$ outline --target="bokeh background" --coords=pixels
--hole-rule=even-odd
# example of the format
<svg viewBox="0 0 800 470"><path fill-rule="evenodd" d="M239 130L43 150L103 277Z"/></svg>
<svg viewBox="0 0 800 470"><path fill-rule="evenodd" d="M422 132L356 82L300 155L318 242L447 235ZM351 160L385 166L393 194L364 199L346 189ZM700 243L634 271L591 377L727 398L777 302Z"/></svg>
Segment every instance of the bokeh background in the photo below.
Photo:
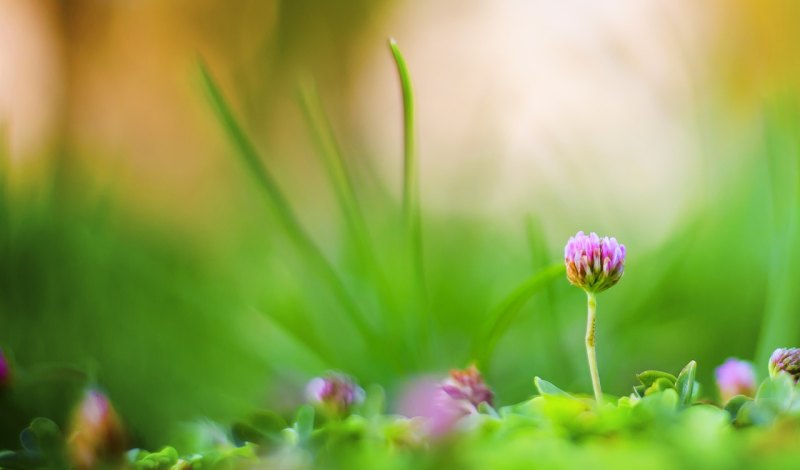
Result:
<svg viewBox="0 0 800 470"><path fill-rule="evenodd" d="M598 357L606 393L629 394L636 372L646 369L676 370L693 358L706 395L714 400L713 369L729 356L753 360L763 375L772 348L797 345L800 334L800 216L799 6L790 0L666 1L325 1L0 0L0 114L2 169L0 212L0 345L13 361L21 393L3 408L1 448L36 414L63 420L77 390L91 382L105 388L140 444L154 447L174 438L181 424L207 418L226 423L259 406L285 412L298 403L307 379L330 368L349 372L365 384L383 384L392 400L413 378L467 365L487 341L497 341L494 353L481 364L501 406L531 396L534 374L573 391L591 391L583 348L585 297L558 275L524 303L503 333L488 340L486 321L517 287L561 259L564 242L579 229L615 236L629 248L624 281L599 297ZM407 60L415 86L422 203L422 276L410 263L401 223L402 111L399 83L385 39L395 36ZM197 66L205 62L318 253L296 240L242 163L207 100ZM345 160L368 237L352 234L298 101L298 91L313 82ZM366 335L352 321L353 311L365 319L371 333Z"/></svg>

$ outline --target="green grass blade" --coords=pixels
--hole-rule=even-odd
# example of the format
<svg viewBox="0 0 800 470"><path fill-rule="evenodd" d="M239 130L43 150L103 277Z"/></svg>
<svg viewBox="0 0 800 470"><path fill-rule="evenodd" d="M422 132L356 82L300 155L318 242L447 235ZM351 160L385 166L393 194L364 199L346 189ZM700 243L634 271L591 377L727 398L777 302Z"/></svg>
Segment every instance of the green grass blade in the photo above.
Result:
<svg viewBox="0 0 800 470"><path fill-rule="evenodd" d="M547 342L547 347L556 354L564 357L565 364L571 366L575 364L577 358L570 354L570 347L561 333L565 329L563 316L558 314L555 307L555 300L557 295L556 286L552 283L548 283L539 295L541 300L538 304L540 323L544 329L553 332L542 339ZM535 273L555 263L557 257L552 256L542 222L537 216L529 215L525 220L525 232L531 258L531 272Z"/></svg>
<svg viewBox="0 0 800 470"><path fill-rule="evenodd" d="M362 249L369 248L370 244L363 215L358 204L353 182L347 168L340 148L337 142L330 122L323 110L318 93L313 85L309 83L302 87L299 92L300 105L321 161L332 184L339 204L349 229L354 237L358 247ZM372 257L370 253L363 253L364 256Z"/></svg>
<svg viewBox="0 0 800 470"><path fill-rule="evenodd" d="M287 201L283 193L278 187L273 177L263 165L259 154L255 147L237 121L213 78L204 63L199 62L198 66L200 74L201 82L218 120L236 150L236 154L247 169L265 193L277 216L290 237L296 242L303 240L302 230L299 223Z"/></svg>
<svg viewBox="0 0 800 470"><path fill-rule="evenodd" d="M312 356L321 364L328 368L335 366L331 360L334 356L319 339L313 330L295 325L278 315L273 314L266 310L262 310L258 309L257 312L267 318L275 328L285 335L293 339L297 345L303 348L308 354Z"/></svg>
<svg viewBox="0 0 800 470"><path fill-rule="evenodd" d="M318 155L329 177L348 228L353 238L353 244L363 266L372 280L385 306L390 310L396 310L395 298L388 281L378 261L362 210L359 204L354 184L345 159L336 138L330 121L325 113L316 89L311 82L299 90L300 105L316 147Z"/></svg>
<svg viewBox="0 0 800 470"><path fill-rule="evenodd" d="M418 335L418 343L422 348L429 349L433 327L433 320L428 308L428 297L424 264L423 259L423 248L418 157L417 152L415 128L415 107L412 82L407 64L395 40L390 38L389 45L396 67L401 87L403 107L403 131L404 141L403 164L403 200L402 204L403 218L409 250L410 268L419 293L418 304L415 308L418 314L416 319L420 328Z"/></svg>
<svg viewBox="0 0 800 470"><path fill-rule="evenodd" d="M404 135L404 170L403 193L403 206L404 220L411 245L413 257L420 280L423 280L422 245L419 188L419 174L414 121L414 105L413 90L407 64L394 39L390 39L389 46L396 64L402 90L404 119L403 123Z"/></svg>
<svg viewBox="0 0 800 470"><path fill-rule="evenodd" d="M794 346L799 341L798 330L800 323L796 314L800 299L796 285L800 275L800 251L796 242L800 234L800 221L797 214L800 209L800 142L797 122L800 112L795 97L786 97L780 102L767 106L765 125L766 163L768 167L770 196L772 208L772 234L767 297L755 359L757 364L766 364L771 353L778 347Z"/></svg>
<svg viewBox="0 0 800 470"><path fill-rule="evenodd" d="M199 66L200 77L210 102L220 123L236 150L237 154L265 193L283 228L307 260L328 283L347 313L351 321L365 340L369 343L380 342L380 338L367 323L358 306L334 268L303 228L271 175L263 165L258 152L237 121L219 89L205 65L200 61Z"/></svg>
<svg viewBox="0 0 800 470"><path fill-rule="evenodd" d="M523 282L493 309L487 321L481 337L476 342L473 347L474 358L482 368L486 368L496 345L501 338L512 324L519 311L531 297L542 291L555 279L565 276L565 268L563 263L555 263L543 269Z"/></svg>

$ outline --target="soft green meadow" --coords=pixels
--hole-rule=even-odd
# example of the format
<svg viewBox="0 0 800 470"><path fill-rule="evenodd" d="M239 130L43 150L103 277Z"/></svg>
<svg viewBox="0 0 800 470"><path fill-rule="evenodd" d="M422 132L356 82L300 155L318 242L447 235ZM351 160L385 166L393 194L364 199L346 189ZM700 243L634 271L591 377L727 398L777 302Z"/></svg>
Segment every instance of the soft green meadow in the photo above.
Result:
<svg viewBox="0 0 800 470"><path fill-rule="evenodd" d="M708 157L708 197L696 204L677 229L655 248L606 226L597 229L626 245L621 259L566 267L562 255L567 239L585 226L575 219L575 230L553 240L546 220L531 214L510 230L486 219L428 213L419 177L417 142L411 74L396 43L390 43L403 103L403 116L391 116L404 131L399 198L361 161L357 166L342 146L315 84L308 82L299 87L298 104L337 209L335 234L311 231L271 167L264 146L241 119L209 66L197 64L197 87L230 150L219 158L238 172L225 236L210 242L188 231L171 230L119 205L113 191L93 187L67 147L53 152L51 180L20 188L4 182L0 203L0 343L7 366L0 376L0 468L573 468L584 465L605 468L790 468L800 455L800 392L794 355L768 368L773 350L800 345L798 215L800 200L798 109L794 95L769 98L749 127L754 145L738 150L742 163L723 179L713 176L726 169L721 160ZM754 367L727 387L714 372L729 356L750 360ZM563 197L576 197L574 188L565 188Z"/></svg>

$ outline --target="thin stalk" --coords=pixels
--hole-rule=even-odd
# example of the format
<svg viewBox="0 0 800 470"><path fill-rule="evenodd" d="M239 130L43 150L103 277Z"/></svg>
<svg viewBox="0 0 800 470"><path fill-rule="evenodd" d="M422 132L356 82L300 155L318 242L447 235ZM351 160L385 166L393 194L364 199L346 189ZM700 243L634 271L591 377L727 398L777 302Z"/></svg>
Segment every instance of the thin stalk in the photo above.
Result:
<svg viewBox="0 0 800 470"><path fill-rule="evenodd" d="M396 64L402 90L404 119L403 123L404 137L404 152L403 209L404 221L411 247L413 259L419 280L423 282L422 244L420 210L419 181L418 159L416 149L416 143L414 117L414 102L413 91L410 76L406 62L394 39L390 39L389 43L392 54Z"/></svg>
<svg viewBox="0 0 800 470"><path fill-rule="evenodd" d="M770 204L772 208L771 219L770 263L769 267L766 302L756 352L756 363L765 363L776 347L798 342L798 319L794 313L800 300L795 287L796 280L800 275L797 264L800 257L796 241L800 232L800 221L797 216L800 205L800 142L797 137L799 129L797 125L798 109L793 97L787 97L766 108L764 136Z"/></svg>
<svg viewBox="0 0 800 470"><path fill-rule="evenodd" d="M409 250L410 266L417 290L419 303L413 307L417 312L417 320L420 328L416 333L418 343L426 350L431 350L431 332L434 328L433 317L428 314L428 298L423 259L419 174L415 127L415 108L412 84L407 64L395 40L390 38L389 46L395 62L402 92L403 110L403 125L404 147L403 170L403 201L402 205L403 219L406 234L405 238Z"/></svg>
<svg viewBox="0 0 800 470"><path fill-rule="evenodd" d="M595 294L591 292L587 292L588 313L587 320L587 328L585 340L586 345L587 355L594 393L598 405L602 403L602 394L597 364L595 348L596 338L595 339L596 319L596 298Z"/></svg>

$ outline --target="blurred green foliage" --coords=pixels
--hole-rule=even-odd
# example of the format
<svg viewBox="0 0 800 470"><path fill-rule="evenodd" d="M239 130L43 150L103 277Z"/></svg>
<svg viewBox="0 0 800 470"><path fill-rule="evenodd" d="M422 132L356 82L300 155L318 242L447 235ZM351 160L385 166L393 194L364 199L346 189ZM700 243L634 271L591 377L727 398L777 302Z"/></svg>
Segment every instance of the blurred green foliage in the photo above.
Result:
<svg viewBox="0 0 800 470"><path fill-rule="evenodd" d="M101 384L114 396L132 429L158 441L167 438L167 424L201 415L222 417L245 410L262 392L268 365L245 346L236 331L242 324L236 319L237 303L234 292L204 260L199 246L147 226L143 221L134 221L115 211L111 195L88 191L81 174L55 167L52 181L12 194L5 185L0 204L0 257L0 329L4 351L14 359L14 393L5 395L0 430L3 442L16 437L21 423L39 415L51 417L63 424L73 402L87 384Z"/></svg>
<svg viewBox="0 0 800 470"><path fill-rule="evenodd" d="M168 445L153 453L139 448L109 459L126 460L133 469L254 468L262 465L294 469L319 468L572 468L580 466L611 468L792 468L797 460L796 442L800 434L800 388L787 373L765 379L754 398L737 396L723 408L693 400L695 362L691 362L676 376L662 371L646 371L637 376L644 390L599 405L586 396L572 395L537 377L535 381L538 396L496 409L484 402L475 412L464 415L448 435L428 436L424 421L384 413L381 389L373 387L366 401L346 415L326 419L308 405L301 406L288 422L264 410L233 426L232 432L206 424L184 430L195 438L179 449ZM0 464L5 468L64 468L64 450L71 445L54 422L40 417L23 430L14 451L0 451Z"/></svg>
<svg viewBox="0 0 800 470"><path fill-rule="evenodd" d="M326 113L312 93L305 101L311 133L341 206L340 225L329 233L310 233L268 166L272 156L258 151L267 145L249 134L206 70L205 89L232 144L229 165L243 163L242 190L231 197L232 222L227 246L206 247L190 230L159 226L118 206L113 192L96 191L65 148L57 152L51 180L0 195L0 343L13 356L18 386L15 395L4 397L0 448L16 443L17 432L36 416L49 416L62 426L70 403L86 383L104 386L137 438L152 448L167 442L181 422L204 416L228 422L258 403L285 413L300 401L300 385L310 376L331 368L345 370L364 382L385 384L391 402L399 385L413 375L481 361L502 405L523 400L532 393L530 376L546 376L570 390L590 390L583 353L584 297L559 276L563 239L546 238L548 220L522 219L514 232L485 219L426 213L423 197L420 218L422 276L411 251L401 203L391 197L384 183L352 170L355 164L326 124ZM618 286L599 297L598 346L600 373L609 392L620 394L633 386L632 370L676 368L694 358L703 366L696 371L705 396L713 396L712 366L733 355L765 363L772 348L797 345L798 280L797 213L800 208L797 99L791 95L774 98L753 121L749 129L757 139L753 146L736 150L741 166L731 171L728 158L707 158L709 194L662 246L646 252L647 241L629 238L610 227L579 227L617 236L630 249L627 273ZM534 452L511 439L507 452ZM575 197L573 188L564 188L564 197Z"/></svg>

